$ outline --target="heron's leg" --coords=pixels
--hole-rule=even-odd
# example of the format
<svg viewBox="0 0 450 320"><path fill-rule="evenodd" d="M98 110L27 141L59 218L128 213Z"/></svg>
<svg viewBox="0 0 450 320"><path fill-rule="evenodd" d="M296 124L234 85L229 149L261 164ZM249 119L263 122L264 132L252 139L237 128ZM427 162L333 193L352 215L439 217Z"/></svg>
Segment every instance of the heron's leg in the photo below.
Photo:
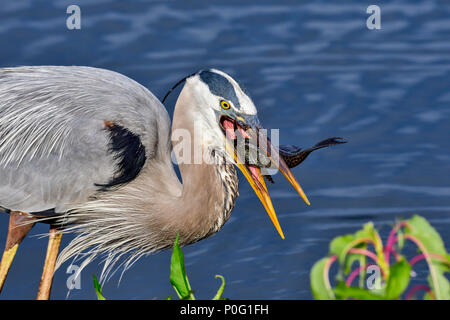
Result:
<svg viewBox="0 0 450 320"><path fill-rule="evenodd" d="M39 288L36 300L49 300L50 296L51 289L53 277L55 267L61 241L62 233L58 227L51 225L49 235L49 239L45 261L43 271Z"/></svg>
<svg viewBox="0 0 450 320"><path fill-rule="evenodd" d="M34 225L34 217L27 213L16 211L12 211L10 214L10 218L7 238L5 248L0 265L0 293L7 276L7 275L16 253L19 245Z"/></svg>

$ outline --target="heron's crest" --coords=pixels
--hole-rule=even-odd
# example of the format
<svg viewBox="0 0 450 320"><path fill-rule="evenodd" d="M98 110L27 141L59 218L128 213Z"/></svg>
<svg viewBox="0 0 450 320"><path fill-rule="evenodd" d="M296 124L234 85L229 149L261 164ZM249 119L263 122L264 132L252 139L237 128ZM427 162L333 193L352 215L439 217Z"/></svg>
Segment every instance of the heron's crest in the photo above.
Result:
<svg viewBox="0 0 450 320"><path fill-rule="evenodd" d="M210 93L222 99L225 99L231 102L236 110L237 111L244 114L255 115L257 112L255 107L251 99L246 91L240 83L224 72L216 69L210 69L206 70L201 70L198 72L188 75L177 82L166 94L161 101L164 103L168 96L175 88L184 83L191 78L197 76L200 81L206 85Z"/></svg>

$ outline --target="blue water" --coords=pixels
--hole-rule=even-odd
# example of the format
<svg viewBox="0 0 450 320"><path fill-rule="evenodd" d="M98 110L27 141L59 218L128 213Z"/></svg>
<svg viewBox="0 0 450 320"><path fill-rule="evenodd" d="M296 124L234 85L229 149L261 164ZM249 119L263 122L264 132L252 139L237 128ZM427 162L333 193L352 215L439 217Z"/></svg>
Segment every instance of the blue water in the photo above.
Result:
<svg viewBox="0 0 450 320"><path fill-rule="evenodd" d="M190 281L199 298L211 298L220 284L213 276L220 273L228 280L224 296L235 299L310 299L309 271L314 262L327 254L329 241L335 236L356 231L364 222L374 221L384 237L395 219L419 213L427 218L441 234L448 248L450 244L450 89L450 3L446 1L376 1L381 8L381 30L368 30L366 26L366 7L374 2L354 0L330 1L145 1L75 1L82 9L81 31L66 30L66 7L74 1L3 1L0 7L0 65L87 65L115 70L140 82L160 97L179 79L202 68L215 67L228 72L245 85L257 106L262 123L268 128L281 128L281 143L306 147L329 136L344 136L349 144L313 153L294 173L308 195L312 205L308 208L290 186L278 176L270 188L275 208L287 239L280 239L262 206L247 183L242 179L239 198L230 220L218 234L184 249ZM123 278L118 287L118 275L104 286L104 295L112 299L159 299L174 293L168 280L170 251L141 259ZM47 239L36 236L47 231L46 226L37 226L20 249L4 288L1 299L32 299L37 292ZM95 299L91 274L100 274L101 268L95 261L82 274L81 289L72 291L69 299ZM56 272L52 297L58 299L66 298L66 266ZM6 214L0 217L0 244L5 242L8 219ZM426 267L418 264L416 282L425 283ZM175 93L166 103L171 115L176 97Z"/></svg>

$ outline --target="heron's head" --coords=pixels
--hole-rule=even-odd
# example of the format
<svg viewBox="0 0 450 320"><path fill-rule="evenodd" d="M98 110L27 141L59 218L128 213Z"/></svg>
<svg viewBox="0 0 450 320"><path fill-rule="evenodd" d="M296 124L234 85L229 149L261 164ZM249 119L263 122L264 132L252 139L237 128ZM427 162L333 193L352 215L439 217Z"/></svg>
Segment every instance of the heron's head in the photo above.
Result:
<svg viewBox="0 0 450 320"><path fill-rule="evenodd" d="M261 201L282 238L284 237L273 207L263 176L264 169L270 168L279 170L294 187L308 205L308 199L288 167L278 152L278 148L272 145L257 116L257 110L252 100L235 79L223 72L215 69L201 71L185 78L185 84L179 98L184 106L190 110L183 113L184 121L199 122L203 132L201 144L221 152L240 169Z"/></svg>

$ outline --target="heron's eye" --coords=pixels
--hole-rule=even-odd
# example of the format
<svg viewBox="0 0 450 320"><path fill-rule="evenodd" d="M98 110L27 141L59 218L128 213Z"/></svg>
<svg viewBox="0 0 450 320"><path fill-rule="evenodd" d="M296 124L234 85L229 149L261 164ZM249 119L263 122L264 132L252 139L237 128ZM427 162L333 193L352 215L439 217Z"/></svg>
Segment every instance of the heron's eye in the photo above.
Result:
<svg viewBox="0 0 450 320"><path fill-rule="evenodd" d="M222 108L226 110L230 108L230 103L224 100L220 100L222 101L220 103Z"/></svg>

